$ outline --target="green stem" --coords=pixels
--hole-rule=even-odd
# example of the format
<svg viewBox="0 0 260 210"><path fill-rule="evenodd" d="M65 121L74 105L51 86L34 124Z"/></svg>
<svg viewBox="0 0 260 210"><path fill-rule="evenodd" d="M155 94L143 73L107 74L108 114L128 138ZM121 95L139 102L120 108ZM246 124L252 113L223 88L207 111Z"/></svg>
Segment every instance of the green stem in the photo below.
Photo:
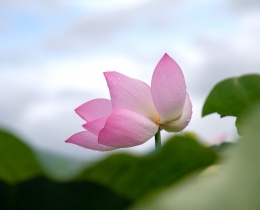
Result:
<svg viewBox="0 0 260 210"><path fill-rule="evenodd" d="M160 127L155 135L155 147L156 151L160 150L161 146L161 140Z"/></svg>

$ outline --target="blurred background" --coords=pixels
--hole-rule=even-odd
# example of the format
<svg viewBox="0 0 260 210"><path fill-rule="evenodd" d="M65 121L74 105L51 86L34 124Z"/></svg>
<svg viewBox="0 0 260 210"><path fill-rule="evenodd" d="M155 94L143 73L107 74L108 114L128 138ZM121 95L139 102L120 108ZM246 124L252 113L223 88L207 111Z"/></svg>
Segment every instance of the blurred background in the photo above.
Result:
<svg viewBox="0 0 260 210"><path fill-rule="evenodd" d="M256 0L154 0L92 0L0 0L0 127L8 129L23 137L27 143L38 149L89 160L108 154L92 151L64 142L68 137L77 132L83 130L81 126L84 122L73 110L83 103L94 98L109 98L109 94L103 74L104 71L118 71L131 77L142 80L150 85L152 74L156 65L165 52L177 61L184 73L189 94L193 103L193 116L189 125L185 130L195 132L205 141L211 142L223 134L229 139L233 139L237 136L233 117L228 117L221 119L216 113L201 119L201 111L205 98L216 83L225 78L250 73L260 72L260 1ZM153 139L141 146L119 150L137 153L142 153L154 148ZM164 138L169 134L163 133Z"/></svg>

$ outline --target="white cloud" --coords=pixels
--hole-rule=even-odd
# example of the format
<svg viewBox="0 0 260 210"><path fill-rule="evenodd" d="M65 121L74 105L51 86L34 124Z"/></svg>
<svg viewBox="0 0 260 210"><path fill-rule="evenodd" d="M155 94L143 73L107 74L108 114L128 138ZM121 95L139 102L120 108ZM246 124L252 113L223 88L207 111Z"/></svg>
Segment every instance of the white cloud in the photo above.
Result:
<svg viewBox="0 0 260 210"><path fill-rule="evenodd" d="M148 0L123 0L125 1L117 0L97 0L93 1L75 0L77 1L73 1L74 6L75 4L79 6L84 7L91 10L105 11L110 10L116 10L128 7L132 7L137 6L146 2Z"/></svg>
<svg viewBox="0 0 260 210"><path fill-rule="evenodd" d="M100 47L105 48L105 46L110 49L118 48L118 40L123 38L126 43L133 33L138 34L138 30L162 26L166 27L169 26L169 20L174 13L175 9L181 2L177 0L174 1L166 0L161 1L157 0L151 1L144 1L131 7L125 7L115 10L106 10L105 12L99 11L88 13L80 20L69 25L58 33L49 35L46 40L46 45L49 50L73 50L100 48ZM145 39L145 37L139 37L139 39ZM187 1L182 1L182 5L184 3Z"/></svg>
<svg viewBox="0 0 260 210"><path fill-rule="evenodd" d="M133 77L137 77L139 73L137 72L142 72L141 66L123 56L115 55L117 56L110 55L102 56L92 55L73 59L57 61L55 61L45 66L46 71L45 78L46 82L45 86L52 89L55 88L76 88L89 90L96 91L102 91L107 90L106 82L104 78L103 72L108 71L118 71Z"/></svg>
<svg viewBox="0 0 260 210"><path fill-rule="evenodd" d="M62 0L0 0L0 4L1 8L7 8L11 10L17 10L17 9L21 12L25 12L34 14L38 16L41 15L47 16L52 15L56 12L59 12L65 10L66 8Z"/></svg>
<svg viewBox="0 0 260 210"><path fill-rule="evenodd" d="M258 0L229 0L228 2L231 10L239 12L245 12L256 11L260 9L260 1Z"/></svg>

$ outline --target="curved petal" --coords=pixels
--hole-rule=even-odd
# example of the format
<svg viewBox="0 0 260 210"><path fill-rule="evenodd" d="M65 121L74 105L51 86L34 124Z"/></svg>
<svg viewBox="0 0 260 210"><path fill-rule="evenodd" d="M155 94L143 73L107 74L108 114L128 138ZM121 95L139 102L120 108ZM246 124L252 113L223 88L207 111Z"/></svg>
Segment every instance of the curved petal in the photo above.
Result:
<svg viewBox="0 0 260 210"><path fill-rule="evenodd" d="M110 93L112 105L114 111L120 109L128 109L136 112L140 114L145 116L155 122L159 122L159 115L154 106L151 95L150 87L145 83L139 80L134 79L126 76L117 72L104 72L105 77L107 82Z"/></svg>
<svg viewBox="0 0 260 210"><path fill-rule="evenodd" d="M183 130L189 123L192 115L192 105L189 97L187 93L186 96L186 98L182 114L178 119L167 124L161 124L160 127L169 132L179 132Z"/></svg>
<svg viewBox="0 0 260 210"><path fill-rule="evenodd" d="M83 125L82 124L83 128L84 128L88 131L96 135L98 135L101 129L104 128L105 124L107 120L107 117L102 117L104 118L100 118L96 120L91 121Z"/></svg>
<svg viewBox="0 0 260 210"><path fill-rule="evenodd" d="M172 121L178 118L182 111L184 105L186 94L186 86L184 78L182 71L176 62L172 58L165 54L159 62L156 67L153 73L151 85L151 92L153 101L156 108L160 116L160 123L164 123Z"/></svg>
<svg viewBox="0 0 260 210"><path fill-rule="evenodd" d="M113 111L112 108L111 101L107 99L97 98L99 99L94 99L87 102L75 109L75 112L83 119L87 121L89 121L96 120L96 119L109 116Z"/></svg>
<svg viewBox="0 0 260 210"><path fill-rule="evenodd" d="M108 118L104 128L99 132L98 143L113 147L120 147L122 148L136 146L142 144L148 140L155 135L158 130L159 126L157 125L149 119L143 116L136 112L129 110L121 109L116 111Z"/></svg>
<svg viewBox="0 0 260 210"><path fill-rule="evenodd" d="M108 151L113 150L118 148L115 148L103 145L98 143L98 136L91 133L87 131L81 131L83 132L79 132L73 135L67 140L64 142L68 143L72 143L82 147L94 150L101 151Z"/></svg>

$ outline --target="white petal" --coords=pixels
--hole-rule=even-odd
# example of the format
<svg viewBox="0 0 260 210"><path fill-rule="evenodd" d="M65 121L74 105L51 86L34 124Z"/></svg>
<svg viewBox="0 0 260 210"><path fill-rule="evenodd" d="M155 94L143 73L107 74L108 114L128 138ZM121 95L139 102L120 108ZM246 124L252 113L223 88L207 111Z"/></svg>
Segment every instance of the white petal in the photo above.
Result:
<svg viewBox="0 0 260 210"><path fill-rule="evenodd" d="M165 130L169 132L179 132L183 130L189 123L192 115L192 105L189 97L187 93L182 115L178 119L169 123L165 124L160 124L160 127Z"/></svg>

